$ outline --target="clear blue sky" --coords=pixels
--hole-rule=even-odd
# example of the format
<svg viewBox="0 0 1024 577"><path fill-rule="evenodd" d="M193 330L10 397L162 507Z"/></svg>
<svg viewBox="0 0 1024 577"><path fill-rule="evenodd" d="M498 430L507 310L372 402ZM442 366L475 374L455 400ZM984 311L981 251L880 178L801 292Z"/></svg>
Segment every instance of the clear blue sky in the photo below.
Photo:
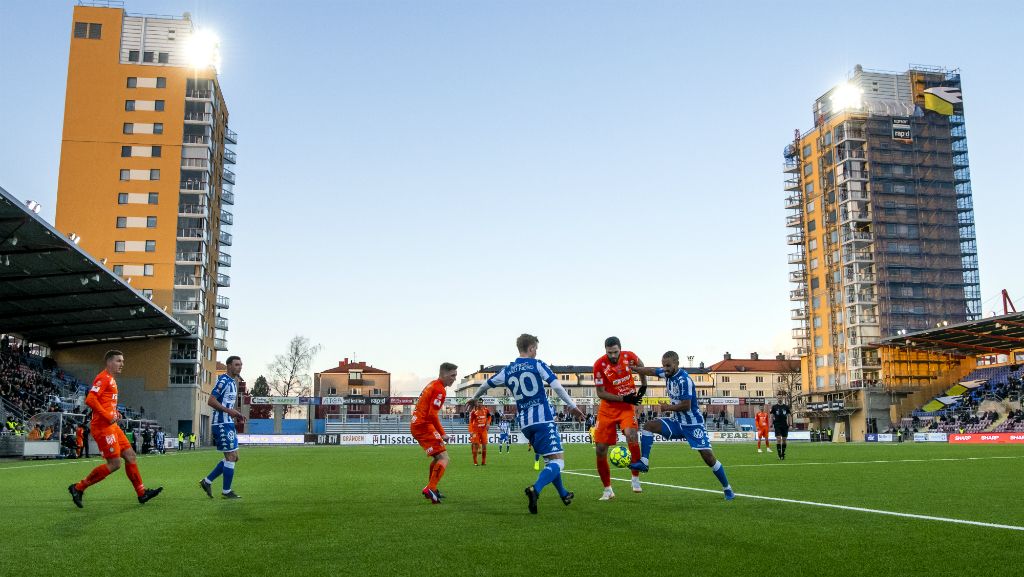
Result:
<svg viewBox="0 0 1024 577"><path fill-rule="evenodd" d="M514 338L525 330L541 337L540 357L551 363L590 363L602 353L602 340L613 333L650 363L668 348L711 364L724 353L773 355L791 347L781 157L794 129L811 127L811 102L861 63L865 68L902 71L911 63L958 67L962 70L985 311L996 310L1004 286L1024 306L1019 260L1021 116L1016 102L1024 91L1016 41L1024 25L1019 2L804 2L382 1L312 2L185 0L127 1L128 12L180 15L184 11L222 36L222 85L234 128L239 134L229 344L246 362L245 375L253 380L296 333L323 345L315 370L352 356L393 372L396 386L414 391L447 359L468 370L515 357ZM38 200L52 222L57 180L72 1L0 1L0 184L20 198Z"/></svg>

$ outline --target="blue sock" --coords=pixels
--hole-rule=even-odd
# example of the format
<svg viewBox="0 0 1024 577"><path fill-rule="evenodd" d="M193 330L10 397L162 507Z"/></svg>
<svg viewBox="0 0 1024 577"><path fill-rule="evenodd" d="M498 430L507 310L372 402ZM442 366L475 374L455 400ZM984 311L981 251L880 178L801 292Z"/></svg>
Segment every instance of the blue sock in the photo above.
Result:
<svg viewBox="0 0 1024 577"><path fill-rule="evenodd" d="M225 461L221 460L212 471L206 478L206 482L211 482L217 478L223 473L224 469L224 465Z"/></svg>
<svg viewBox="0 0 1024 577"><path fill-rule="evenodd" d="M650 431L644 430L641 433L641 454L646 463L649 458L652 447L654 443L654 435Z"/></svg>
<svg viewBox="0 0 1024 577"><path fill-rule="evenodd" d="M716 464L712 468L713 472L720 482L723 487L727 489L730 488L724 469L720 461L716 461Z"/></svg>
<svg viewBox="0 0 1024 577"><path fill-rule="evenodd" d="M538 461L539 461L540 457L539 453L535 453L535 462Z"/></svg>
<svg viewBox="0 0 1024 577"><path fill-rule="evenodd" d="M561 475L559 470L559 472L552 481L552 485L556 488L560 497L564 497L568 492L565 488L563 484Z"/></svg>
<svg viewBox="0 0 1024 577"><path fill-rule="evenodd" d="M223 471L223 492L226 493L230 492L234 474L235 463L230 461L225 461Z"/></svg>
<svg viewBox="0 0 1024 577"><path fill-rule="evenodd" d="M544 487L553 481L554 479L560 475L560 467L554 463L548 463L540 472L537 480L534 485L535 492L539 495Z"/></svg>

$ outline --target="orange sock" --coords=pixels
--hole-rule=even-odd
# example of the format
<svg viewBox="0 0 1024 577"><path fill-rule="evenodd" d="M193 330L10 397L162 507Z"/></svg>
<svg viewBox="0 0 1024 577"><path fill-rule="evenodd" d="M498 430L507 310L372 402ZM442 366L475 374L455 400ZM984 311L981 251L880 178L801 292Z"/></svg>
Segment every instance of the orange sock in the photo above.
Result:
<svg viewBox="0 0 1024 577"><path fill-rule="evenodd" d="M110 471L106 463L103 463L92 470L87 477L79 482L75 486L78 491L83 491L88 487L101 481L109 475Z"/></svg>
<svg viewBox="0 0 1024 577"><path fill-rule="evenodd" d="M599 475L604 487L611 487L611 481L609 464L606 457L597 457L597 467Z"/></svg>
<svg viewBox="0 0 1024 577"><path fill-rule="evenodd" d="M472 444L472 451L474 465L478 463L478 449L476 444Z"/></svg>
<svg viewBox="0 0 1024 577"><path fill-rule="evenodd" d="M136 463L126 463L125 469L127 476L131 482L138 496L142 496L145 492L145 488L142 481L142 478Z"/></svg>
<svg viewBox="0 0 1024 577"><path fill-rule="evenodd" d="M482 445L482 464L486 464L487 449L486 445Z"/></svg>
<svg viewBox="0 0 1024 577"><path fill-rule="evenodd" d="M427 487L432 490L437 490L437 486L440 480L443 476L446 468L446 466L440 462L437 462L432 469L429 481Z"/></svg>

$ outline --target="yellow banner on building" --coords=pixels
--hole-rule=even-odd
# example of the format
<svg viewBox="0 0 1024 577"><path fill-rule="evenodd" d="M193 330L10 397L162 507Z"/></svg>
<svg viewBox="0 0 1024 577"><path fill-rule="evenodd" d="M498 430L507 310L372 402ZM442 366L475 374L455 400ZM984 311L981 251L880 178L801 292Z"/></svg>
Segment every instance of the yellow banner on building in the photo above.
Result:
<svg viewBox="0 0 1024 577"><path fill-rule="evenodd" d="M947 116L954 114L954 104L962 103L962 96L959 88L949 87L935 87L924 90L925 108Z"/></svg>
<svg viewBox="0 0 1024 577"><path fill-rule="evenodd" d="M658 405L662 403L668 403L670 402L669 398L665 397L645 397L641 400L643 405Z"/></svg>

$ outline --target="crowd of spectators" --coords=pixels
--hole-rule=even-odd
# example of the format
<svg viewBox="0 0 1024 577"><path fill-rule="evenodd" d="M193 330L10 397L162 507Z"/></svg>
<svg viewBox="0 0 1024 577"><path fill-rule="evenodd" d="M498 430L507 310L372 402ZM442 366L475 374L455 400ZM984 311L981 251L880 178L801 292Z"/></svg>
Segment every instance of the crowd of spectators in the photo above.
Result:
<svg viewBox="0 0 1024 577"><path fill-rule="evenodd" d="M69 404L61 398L78 389L79 382L58 369L52 359L33 355L25 345L14 345L5 336L0 343L0 397L3 401L5 419L0 420L0 434L29 434L33 431L25 431L24 419L41 412L56 412L69 409Z"/></svg>

